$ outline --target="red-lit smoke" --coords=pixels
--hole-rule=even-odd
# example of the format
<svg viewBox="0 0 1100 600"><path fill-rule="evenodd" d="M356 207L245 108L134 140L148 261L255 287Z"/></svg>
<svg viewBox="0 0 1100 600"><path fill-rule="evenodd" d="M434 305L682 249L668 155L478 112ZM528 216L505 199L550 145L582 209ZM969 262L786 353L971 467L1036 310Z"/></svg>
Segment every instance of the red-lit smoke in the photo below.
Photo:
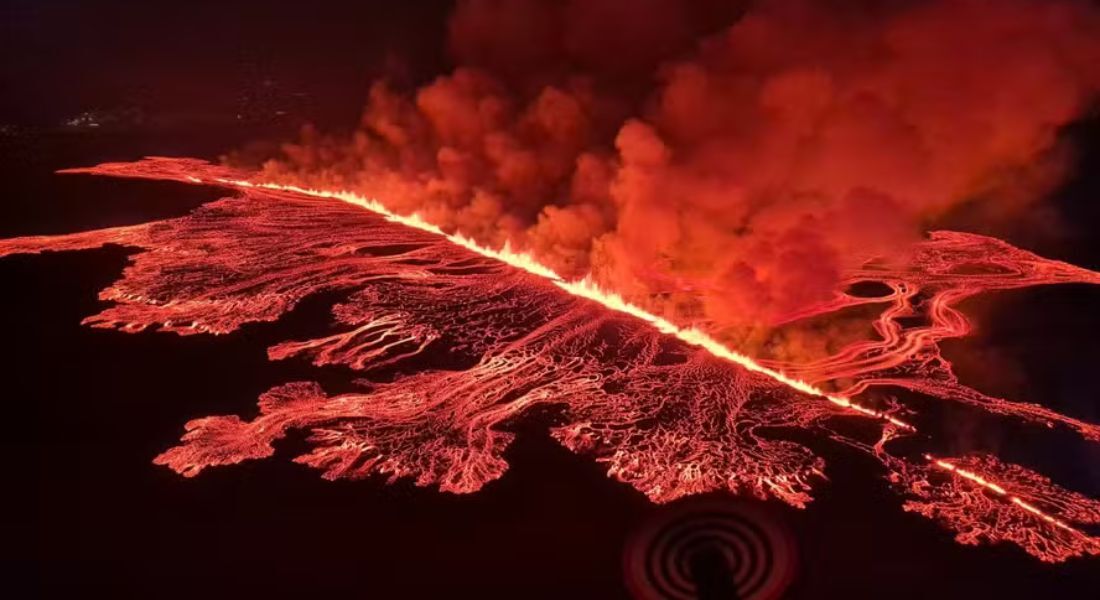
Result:
<svg viewBox="0 0 1100 600"><path fill-rule="evenodd" d="M542 404L565 411L553 434L566 448L598 456L611 474L659 501L716 489L806 504L826 464L809 447L777 435L786 429L813 432L877 457L910 510L943 522L965 543L1010 540L1045 561L1100 554L1100 540L1083 529L1100 522L1100 503L989 454L915 457L892 451L890 440L926 426L922 415L894 400L863 393L870 388L903 388L1100 441L1100 426L1039 406L987 396L958 382L937 343L970 330L956 303L982 292L1053 283L1100 282L1100 275L983 236L926 229L969 202L1009 217L1057 181L1063 156L1056 129L1081 114L1100 86L1100 17L1083 2L1016 0L939 0L931 2L757 2L740 14L723 3L662 0L460 1L451 23L451 47L460 68L411 93L375 84L359 130L345 138L309 132L256 174L179 158L103 165L82 172L222 185L236 192L183 218L79 234L0 240L0 255L122 244L140 249L127 273L100 296L113 304L85 322L134 332L152 326L179 333L228 333L249 322L275 320L309 295L340 290L349 294L333 310L335 331L269 347L271 359L304 358L364 375L352 392L331 395L314 383L291 383L267 391L252 422L233 415L194 419L181 442L156 460L184 474L270 455L289 430L307 430L311 451L295 459L336 478L382 474L457 492L473 491L504 473L503 451L514 436L500 425ZM844 341L811 360L755 361L690 325L695 320L722 334L861 308L878 310L872 340ZM834 422L844 416L863 419L875 435L843 433ZM887 291L875 299L846 294L846 286L872 281ZM372 372L393 367L407 376L372 382ZM462 363L437 365L429 347ZM291 189L278 183L318 186L328 192ZM531 255L498 251L507 242ZM577 277L589 273L605 290Z"/></svg>
<svg viewBox="0 0 1100 600"><path fill-rule="evenodd" d="M837 442L879 460L907 509L935 519L954 531L961 543L1011 541L1045 562L1100 553L1100 539L1085 529L1100 522L1100 504L1025 467L1004 462L989 453L913 455L890 441L934 432L920 413L900 403L861 393L869 387L898 386L1028 423L1070 430L1091 441L1100 440L1100 426L1039 406L984 395L958 381L938 350L938 340L966 334L968 321L953 305L981 292L1055 283L1100 283L1100 273L1043 258L990 237L954 232L935 232L904 258L845 274L845 282L872 281L893 291L878 299L838 294L811 312L828 314L855 305L881 305L876 341L851 344L824 361L770 366L736 352L699 330L678 326L585 281L566 281L527 255L491 249L348 192L301 189L249 179L249 175L191 159L150 158L136 163L110 163L71 172L228 186L234 193L180 218L79 233L0 240L0 255L79 250L117 243L136 250L123 276L99 295L110 304L84 323L134 333L150 327L183 335L229 333L250 322L277 320L305 298L326 292L342 292L320 337L283 341L267 348L271 360L300 359L347 369L350 391L330 396L317 382L296 382L274 387L260 397L258 415L248 421L234 414L190 420L181 442L155 459L187 477L210 467L272 456L275 442L292 430L307 431L310 451L295 458L334 479L384 475L459 493L475 491L507 470L503 452L515 435L504 425L542 405L560 410L551 434L566 448L596 457L613 476L659 502L717 489L805 506L826 472L825 460L791 430ZM856 383L837 395L815 386L845 380ZM915 317L927 324L903 326L901 319ZM839 422L862 421L858 431ZM384 377L391 368L405 377Z"/></svg>
<svg viewBox="0 0 1100 600"><path fill-rule="evenodd" d="M1056 130L1082 113L1100 87L1100 14L1086 4L1071 1L979 0L824 2L768 0L740 9L731 3L664 0L470 0L459 3L450 22L450 46L458 68L415 91L397 91L380 82L373 87L360 126L352 135L329 137L310 131L265 165L264 178L277 181L359 191L404 214L412 213L496 247L508 241L569 277L590 273L597 281L664 315L709 323L712 331L771 325L831 297L845 272L918 239L934 221L965 203L981 203L988 213L1006 219L1057 182L1064 154Z"/></svg>

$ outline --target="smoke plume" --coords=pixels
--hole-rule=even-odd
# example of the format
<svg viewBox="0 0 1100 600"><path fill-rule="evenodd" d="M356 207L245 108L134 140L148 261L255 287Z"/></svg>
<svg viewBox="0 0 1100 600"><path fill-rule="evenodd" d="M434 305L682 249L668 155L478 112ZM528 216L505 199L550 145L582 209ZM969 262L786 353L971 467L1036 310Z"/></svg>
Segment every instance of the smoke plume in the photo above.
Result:
<svg viewBox="0 0 1100 600"><path fill-rule="evenodd" d="M375 83L356 132L332 137L310 129L264 165L264 176L273 181L350 189L376 197L394 211L417 212L433 222L487 243L529 250L565 276L588 275L656 311L724 331L765 326L832 296L843 273L874 257L906 247L939 218L963 204L983 203L986 213L1010 218L1057 183L1066 154L1057 131L1088 108L1100 86L1100 15L1087 4L1064 0L803 1L770 0L739 7L730 2L662 0L460 0L451 18L449 46L457 68L417 90L396 90L383 81Z"/></svg>

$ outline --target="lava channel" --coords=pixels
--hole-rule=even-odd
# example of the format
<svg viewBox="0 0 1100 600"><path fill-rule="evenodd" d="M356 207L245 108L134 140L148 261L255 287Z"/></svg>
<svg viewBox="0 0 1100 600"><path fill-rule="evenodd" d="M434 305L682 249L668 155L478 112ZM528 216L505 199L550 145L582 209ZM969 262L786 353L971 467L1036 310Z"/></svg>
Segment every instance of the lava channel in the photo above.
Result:
<svg viewBox="0 0 1100 600"><path fill-rule="evenodd" d="M250 322L275 321L311 294L341 292L328 332L311 339L282 341L268 349L271 360L298 359L340 368L354 391L329 395L315 382L290 382L262 394L257 417L212 416L189 421L181 443L154 460L188 477L209 467L271 456L274 442L293 430L308 431L309 452L295 458L331 479L381 475L457 493L474 492L507 470L502 454L514 436L500 425L542 405L556 408L552 434L565 448L595 457L615 477L660 502L715 489L775 499L803 508L824 476L825 461L804 444L783 438L782 431L800 430L861 450L881 461L905 508L952 528L962 543L1009 541L1046 562L1100 553L1100 540L1082 529L1100 522L1100 502L1061 487L1039 474L984 453L956 457L891 455L890 440L914 434L910 411L896 401L872 403L859 396L874 386L896 386L1038 424L1065 427L1091 441L1100 440L1100 427L1034 405L986 396L961 384L939 352L938 341L967 333L967 320L953 305L981 291L1062 282L1100 283L1100 274L1031 254L989 237L937 231L896 264L879 264L849 274L845 284L877 280L893 292L873 300L844 294L791 319L826 314L854 304L882 303L875 341L855 343L826 359L803 365L758 362L728 348L701 331L677 326L585 281L566 281L527 255L446 234L415 215L395 215L377 202L342 192L306 190L250 180L246 174L192 159L150 158L135 163L112 163L68 172L177 181L230 188L231 196L206 204L185 217L81 233L0 240L0 256L121 245L137 249L121 278L99 294L110 305L84 323L134 333L151 328L182 334L227 334ZM870 436L842 432L834 423L846 417L862 421ZM902 328L899 317L926 316L928 326ZM972 265L989 267L975 276ZM836 393L838 382L854 382Z"/></svg>

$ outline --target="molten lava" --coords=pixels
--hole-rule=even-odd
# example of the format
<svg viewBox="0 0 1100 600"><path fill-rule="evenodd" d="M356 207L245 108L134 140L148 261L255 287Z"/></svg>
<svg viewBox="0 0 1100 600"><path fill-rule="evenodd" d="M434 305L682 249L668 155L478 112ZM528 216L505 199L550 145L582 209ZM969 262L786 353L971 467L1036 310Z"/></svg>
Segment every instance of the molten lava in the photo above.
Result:
<svg viewBox="0 0 1100 600"><path fill-rule="evenodd" d="M938 340L967 334L967 320L953 305L981 291L1063 282L1100 283L1100 274L1031 254L989 237L936 231L903 259L869 264L846 275L843 283L881 282L893 291L882 298L859 298L838 292L835 298L804 311L798 318L825 314L860 303L885 305L874 325L879 339L855 343L822 360L800 365L753 361L697 329L680 327L584 280L570 282L523 253L489 248L439 229L416 215L397 215L379 203L344 192L307 190L251 180L246 174L194 160L156 158L134 163L107 164L71 172L180 181L234 188L234 195L206 205L183 218L68 235L0 240L0 255L86 249L113 243L140 249L121 279L100 294L114 304L84 322L134 333L152 326L181 334L228 333L248 322L275 321L306 297L331 290L345 293L333 310L335 330L315 338L283 342L268 349L271 360L299 357L355 372L355 391L329 396L314 382L288 383L262 394L256 419L217 415L187 422L183 442L155 460L189 477L207 467L271 456L274 442L293 429L307 430L312 450L295 461L320 469L326 478L405 477L452 492L473 492L507 470L501 454L514 436L499 426L541 404L561 410L552 436L572 451L593 454L614 476L660 502L717 488L805 506L826 465L808 446L781 437L784 430L806 430L879 458L909 509L953 528L962 543L1011 541L1046 562L1100 552L1100 541L1080 528L1100 523L1100 503L1058 486L1043 476L983 453L958 457L904 456L888 452L891 440L917 430L898 401L875 401L868 388L898 387L1040 424L1064 426L1092 441L1100 441L1100 427L1037 406L988 396L961 385L938 350ZM870 438L837 429L838 417L861 419ZM928 324L906 327L902 318L923 316Z"/></svg>

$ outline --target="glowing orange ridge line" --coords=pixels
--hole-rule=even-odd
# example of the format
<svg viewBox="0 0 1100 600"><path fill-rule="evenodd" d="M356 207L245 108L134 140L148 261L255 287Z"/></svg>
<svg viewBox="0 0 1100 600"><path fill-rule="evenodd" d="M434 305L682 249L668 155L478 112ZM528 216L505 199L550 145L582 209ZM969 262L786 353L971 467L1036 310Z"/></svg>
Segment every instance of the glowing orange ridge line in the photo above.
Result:
<svg viewBox="0 0 1100 600"><path fill-rule="evenodd" d="M1090 537L1059 519L1044 512L1040 509L1017 496L1012 494L999 485L975 473L958 467L946 461L934 458L930 455L924 455L933 465L943 470L951 472L980 486L1013 503L1043 520L1057 527L1084 537Z"/></svg>
<svg viewBox="0 0 1100 600"><path fill-rule="evenodd" d="M915 427L889 414L853 402L845 397L828 393L810 384L759 364L749 357L732 350L705 333L693 327L682 328L629 302L617 293L602 289L589 278L573 281L566 280L550 268L542 264L529 254L512 250L507 243L499 250L486 247L460 234L449 234L416 214L403 215L392 212L376 200L365 198L352 192L319 190L272 183L255 183L244 180L213 178L213 182L247 188L258 188L293 192L315 197L335 199L364 208L381 215L390 221L437 235L476 253L499 261L546 279L573 295L594 301L612 310L630 315L649 323L662 333L670 335L690 345L702 348L715 356L737 364L750 371L764 375L803 393L822 398L834 404L864 415L884 420L904 430L915 431ZM201 178L189 177L192 182L202 183Z"/></svg>

